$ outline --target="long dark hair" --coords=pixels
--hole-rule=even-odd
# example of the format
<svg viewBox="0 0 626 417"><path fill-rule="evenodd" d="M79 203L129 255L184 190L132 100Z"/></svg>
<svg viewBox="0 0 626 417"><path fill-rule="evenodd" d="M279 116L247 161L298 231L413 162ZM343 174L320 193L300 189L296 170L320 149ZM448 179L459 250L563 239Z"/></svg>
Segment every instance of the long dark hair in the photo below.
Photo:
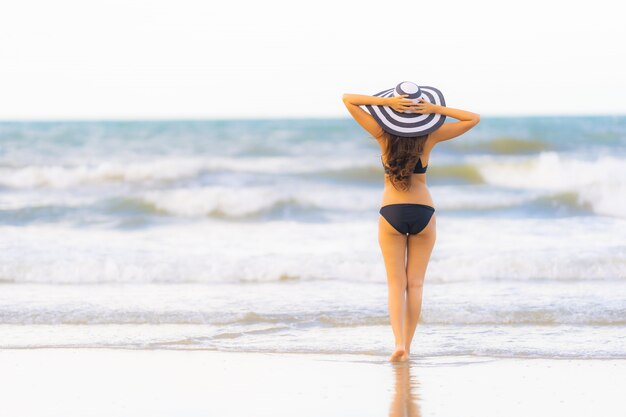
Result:
<svg viewBox="0 0 626 417"><path fill-rule="evenodd" d="M386 164L384 164L385 171L395 189L402 191L409 191L411 176L417 161L423 153L425 143L428 135L409 137L403 137L392 134L388 132L384 132L385 142L386 143L384 157Z"/></svg>

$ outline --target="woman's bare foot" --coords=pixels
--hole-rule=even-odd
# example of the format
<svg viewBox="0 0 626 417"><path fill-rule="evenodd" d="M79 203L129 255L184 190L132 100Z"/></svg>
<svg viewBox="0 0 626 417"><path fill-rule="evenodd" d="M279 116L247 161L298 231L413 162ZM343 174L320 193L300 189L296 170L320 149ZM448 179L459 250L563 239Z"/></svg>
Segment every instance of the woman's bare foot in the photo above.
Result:
<svg viewBox="0 0 626 417"><path fill-rule="evenodd" d="M402 361L408 359L408 356L404 346L401 345L396 347L395 351L392 354L389 360L390 361L392 362L397 361Z"/></svg>

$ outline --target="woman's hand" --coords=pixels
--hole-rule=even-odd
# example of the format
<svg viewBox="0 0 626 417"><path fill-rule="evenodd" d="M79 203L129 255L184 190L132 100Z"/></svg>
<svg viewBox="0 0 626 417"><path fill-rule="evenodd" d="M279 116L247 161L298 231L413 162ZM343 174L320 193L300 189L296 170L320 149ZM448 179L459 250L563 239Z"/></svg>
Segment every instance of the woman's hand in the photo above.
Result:
<svg viewBox="0 0 626 417"><path fill-rule="evenodd" d="M409 109L411 112L415 113L424 114L437 113L437 109L439 106L426 101L422 98L418 98L418 103L414 103Z"/></svg>
<svg viewBox="0 0 626 417"><path fill-rule="evenodd" d="M404 112L411 109L411 106L415 105L414 101L408 99L403 98L409 96L405 94L400 96L390 97L387 98L388 106L399 112Z"/></svg>

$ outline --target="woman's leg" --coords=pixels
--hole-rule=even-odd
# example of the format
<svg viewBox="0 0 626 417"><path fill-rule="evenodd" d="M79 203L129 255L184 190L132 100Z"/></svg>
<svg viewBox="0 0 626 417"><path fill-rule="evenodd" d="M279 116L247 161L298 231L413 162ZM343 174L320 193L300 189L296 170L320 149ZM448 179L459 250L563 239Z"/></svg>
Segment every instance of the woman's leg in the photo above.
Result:
<svg viewBox="0 0 626 417"><path fill-rule="evenodd" d="M384 261L387 274L388 288L388 304L390 321L395 340L395 344L396 348L390 359L392 360L401 359L406 356L406 350L403 329L403 324L405 304L405 293L407 285L406 262L407 235L401 234L389 224L384 217L379 216L378 238Z"/></svg>
<svg viewBox="0 0 626 417"><path fill-rule="evenodd" d="M436 238L436 221L435 214L433 214L427 226L420 233L408 236L407 263L406 273L407 275L407 297L406 301L407 305L404 323L403 336L406 346L407 353L409 353L415 330L421 313L423 286L426 271L435 242Z"/></svg>

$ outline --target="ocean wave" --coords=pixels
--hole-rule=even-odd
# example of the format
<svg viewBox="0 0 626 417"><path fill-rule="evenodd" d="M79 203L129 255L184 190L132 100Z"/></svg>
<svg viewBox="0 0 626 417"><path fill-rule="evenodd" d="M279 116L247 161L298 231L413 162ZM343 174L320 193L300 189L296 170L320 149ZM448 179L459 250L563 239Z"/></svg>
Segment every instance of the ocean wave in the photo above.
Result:
<svg viewBox="0 0 626 417"><path fill-rule="evenodd" d="M392 347L389 340L389 325L344 327L282 325L270 323L266 324L223 327L207 325L163 324L112 324L102 325L44 324L0 325L0 349L49 348L120 348L144 350L162 349L181 350L212 350L242 352L342 354L360 355L350 360L386 363ZM432 362L441 358L441 364L450 364L449 356L457 361L461 355L467 359L485 357L524 358L625 359L626 353L622 343L611 343L624 335L624 326L562 325L431 325L420 323L416 335L420 341L412 346L412 353L421 358L428 358Z"/></svg>
<svg viewBox="0 0 626 417"><path fill-rule="evenodd" d="M84 224L94 221L114 225L131 216L148 221L150 216L198 219L208 218L238 221L260 220L264 221L270 218L289 218L300 219L307 216L337 220L351 216L364 216L377 213L380 202L380 191L370 187L342 184L326 184L318 182L296 182L287 180L282 184L270 186L256 185L240 185L229 187L222 185L178 187L143 191L117 189L91 190L78 194L65 190L56 192L24 190L4 192L0 199L0 223L13 223L27 224L31 222L75 220ZM580 213L591 213L603 202L610 205L606 210L613 209L612 200L602 200L605 191L602 187L586 193L585 197L594 192L599 195L591 205L575 191L527 190L489 186L485 184L469 185L434 185L430 188L437 210L481 213L487 210L523 209L548 214L556 209L567 210L569 215Z"/></svg>
<svg viewBox="0 0 626 417"><path fill-rule="evenodd" d="M185 158L156 158L150 160L138 162L110 161L100 161L89 164L73 165L32 165L20 167L0 166L0 185L12 188L33 188L38 187L67 188L87 184L148 182L161 181L168 181L196 176L205 166L203 159Z"/></svg>
<svg viewBox="0 0 626 417"><path fill-rule="evenodd" d="M369 220L322 223L306 223L289 220L258 222L229 222L212 220L125 231L97 228L75 228L39 225L0 228L0 280L7 282L74 283L150 283L287 282L296 281L341 280L369 282L383 282L386 275L376 239L376 212ZM626 249L622 238L626 233L626 223L620 219L583 216L558 219L448 218L438 223L438 240L429 265L428 281L433 282L458 282L492 280L529 281L538 280L591 280L626 279Z"/></svg>
<svg viewBox="0 0 626 417"><path fill-rule="evenodd" d="M466 184L478 184L485 183L478 167L468 163L460 162L454 162L446 164L429 166L428 174L428 178L437 181L454 181ZM384 176L382 166L374 165L368 165L328 170L321 170L310 174L324 178L329 178L338 180L357 181L361 182L378 183L382 186Z"/></svg>
<svg viewBox="0 0 626 417"><path fill-rule="evenodd" d="M220 157L216 156L204 157L186 156L188 157L154 157L143 160L105 160L76 164L70 163L55 165L0 166L0 186L12 188L33 188L37 187L66 188L82 185L94 185L112 183L144 183L165 182L196 177L204 172L218 172L280 174L303 174L322 173L327 175L333 171L345 171L350 178L351 170L370 169L375 167L373 162L365 161L360 164L349 158L322 158L310 156L302 157L278 156L252 157ZM382 167L378 169L382 172Z"/></svg>
<svg viewBox="0 0 626 417"><path fill-rule="evenodd" d="M143 192L139 192L132 196L114 199L113 209L125 210L129 207L139 209L147 214L156 214L180 217L210 217L218 219L249 220L265 214L286 214L294 211L303 212L339 211L347 213L374 213L379 210L381 190L368 187L363 187L338 184L326 184L314 182L296 183L286 181L282 184L267 186L211 186L176 188ZM574 211L593 212L602 201L598 197L592 205L586 198L592 191L581 195L579 191L523 190L491 186L484 184L472 185L432 185L430 189L437 210L480 211L532 206L545 212L559 207L568 208ZM594 191L602 195L602 187Z"/></svg>
<svg viewBox="0 0 626 417"><path fill-rule="evenodd" d="M111 184L147 184L170 183L177 180L194 179L203 174L216 173L256 174L305 176L307 178L326 178L331 180L375 184L382 184L384 176L382 165L374 158L365 159L360 162L345 158L277 157L209 157L205 158L193 157L167 158L155 158L144 161L102 161L85 164L45 165L31 165L19 167L0 166L0 186L15 189L43 188L64 189L80 186L97 186ZM429 177L438 180L453 180L471 184L484 183L479 169L471 164L463 163L453 163L446 165L434 166L429 169Z"/></svg>
<svg viewBox="0 0 626 417"><path fill-rule="evenodd" d="M5 210L19 210L50 207L69 208L85 207L96 203L107 196L102 194L98 195L90 195L74 193L48 193L38 190L34 192L29 190L21 190L17 192L6 191L0 194L0 211Z"/></svg>
<svg viewBox="0 0 626 417"><path fill-rule="evenodd" d="M56 165L0 168L0 186L8 187L0 197L0 210L17 210L21 208L44 207L60 210L64 207L77 207L80 200L86 205L95 203L93 195L111 199L110 216L129 205L140 212L184 217L247 218L289 210L352 210L356 207L375 211L380 197L383 175L378 161L363 160L356 165L353 160L341 158L306 158L276 157L235 158L229 157L182 157L130 162L104 162L72 166ZM611 155L586 160L549 151L530 156L502 157L469 155L464 162L452 161L447 164L433 165L429 171L430 187L437 207L441 209L466 210L496 209L536 203L543 210L561 206L608 216L626 217L626 182L622 173L626 171L626 160ZM230 187L226 184L201 186L203 175L224 174L228 172L268 174L268 185L238 185ZM27 195L34 187L38 192L52 190L62 192L56 202L53 194L42 195L41 201ZM193 183L187 187L178 187L175 182L185 178ZM81 186L80 195L71 188ZM116 196L110 186L119 187Z"/></svg>
<svg viewBox="0 0 626 417"><path fill-rule="evenodd" d="M610 156L603 156L592 159L585 159L569 156L563 156L556 152L548 151L529 158L510 160L501 160L491 157L482 157L473 160L479 167L482 176L487 184L514 189L551 191L560 193L567 192L577 193L577 204L581 206L590 206L595 213L612 216L626 217L626 163L626 159Z"/></svg>
<svg viewBox="0 0 626 417"><path fill-rule="evenodd" d="M144 217L155 216L196 219L208 218L244 221L274 218L301 218L307 215L330 219L339 216L365 216L377 213L380 202L380 190L356 185L327 184L316 182L300 182L286 181L281 185L194 186L144 191L125 191L113 190L75 194L68 192L51 193L31 192L5 192L0 197L0 222L10 222L19 218L21 223L44 221L58 221L76 218L77 210L81 210L81 223L89 223L90 219L107 219L112 225L130 216ZM469 185L432 185L430 189L437 209L464 212L507 209L520 207L548 214L556 208L567 209L573 212L593 212L593 205L588 203L575 191L522 190L490 186L485 184ZM601 188L595 191L602 194ZM595 205L601 201L596 198Z"/></svg>
<svg viewBox="0 0 626 417"><path fill-rule="evenodd" d="M251 217L266 212L274 211L291 206L295 206L305 209L348 210L352 211L358 208L375 210L379 192L374 190L353 189L321 184L288 184L265 186L228 187L224 186L196 187L146 192L141 195L141 201L149 204L157 210L173 215L190 217L207 216L222 218L230 218Z"/></svg>
<svg viewBox="0 0 626 417"><path fill-rule="evenodd" d="M460 180L465 183L470 184L481 184L485 182L478 167L469 163L455 163L451 164L447 164L435 166L429 166L428 171L428 177L437 180Z"/></svg>
<svg viewBox="0 0 626 417"><path fill-rule="evenodd" d="M300 311L294 313L262 312L251 311L239 313L225 312L221 313L211 310L204 310L199 306L187 309L181 307L174 309L157 305L134 308L128 305L102 306L74 302L65 304L51 305L47 308L39 308L27 305L19 306L0 306L0 324L45 324L52 325L65 324L80 325L109 324L210 325L232 330L215 335L216 339L235 338L241 336L244 332L234 330L244 327L262 325L265 333L284 329L315 326L324 327L345 327L384 326L389 324L388 312L381 311L378 315L363 311L320 311L316 312ZM470 325L578 325L601 326L626 326L626 308L620 305L589 306L583 303L579 305L571 302L563 305L531 305L527 311L518 305L501 306L485 305L481 306L466 302L458 305L450 305L445 308L429 305L424 307L420 319L420 324L457 326Z"/></svg>

